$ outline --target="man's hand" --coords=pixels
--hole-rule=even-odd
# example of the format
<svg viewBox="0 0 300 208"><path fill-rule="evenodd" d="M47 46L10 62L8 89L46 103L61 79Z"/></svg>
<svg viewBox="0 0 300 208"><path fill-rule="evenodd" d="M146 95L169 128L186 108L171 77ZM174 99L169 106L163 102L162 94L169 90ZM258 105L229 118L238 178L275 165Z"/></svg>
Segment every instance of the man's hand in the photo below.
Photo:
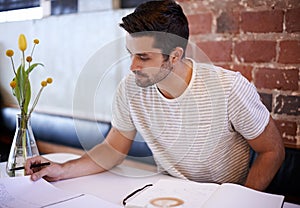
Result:
<svg viewBox="0 0 300 208"><path fill-rule="evenodd" d="M61 179L63 174L63 165L49 161L46 159L40 156L38 156L31 158L27 159L25 166L25 171L26 175L31 175L31 179L34 181L38 180L41 178L43 178L48 181L56 181ZM50 165L36 168L32 168L30 167L34 164L38 164L43 163L46 162L50 162Z"/></svg>

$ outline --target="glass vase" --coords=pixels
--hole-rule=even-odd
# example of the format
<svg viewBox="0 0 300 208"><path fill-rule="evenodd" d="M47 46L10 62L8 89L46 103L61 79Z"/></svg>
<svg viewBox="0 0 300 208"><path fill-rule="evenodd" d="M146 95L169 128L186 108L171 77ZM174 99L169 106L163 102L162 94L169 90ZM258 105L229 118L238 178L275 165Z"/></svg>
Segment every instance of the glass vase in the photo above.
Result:
<svg viewBox="0 0 300 208"><path fill-rule="evenodd" d="M11 147L6 167L6 171L9 176L12 177L19 176L23 176L25 175L25 171L22 167L25 165L26 159L34 156L39 155L39 153L34 136L32 131L31 124L31 119L25 115L16 114L16 128L15 133Z"/></svg>

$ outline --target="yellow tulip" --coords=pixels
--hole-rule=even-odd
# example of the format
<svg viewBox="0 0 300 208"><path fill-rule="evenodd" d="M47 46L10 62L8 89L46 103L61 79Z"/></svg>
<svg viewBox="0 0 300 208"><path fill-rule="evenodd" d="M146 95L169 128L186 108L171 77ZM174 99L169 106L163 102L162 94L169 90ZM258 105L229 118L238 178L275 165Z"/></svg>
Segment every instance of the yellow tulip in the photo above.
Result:
<svg viewBox="0 0 300 208"><path fill-rule="evenodd" d="M26 38L24 34L20 34L18 41L19 45L19 49L24 52L26 50L27 46Z"/></svg>

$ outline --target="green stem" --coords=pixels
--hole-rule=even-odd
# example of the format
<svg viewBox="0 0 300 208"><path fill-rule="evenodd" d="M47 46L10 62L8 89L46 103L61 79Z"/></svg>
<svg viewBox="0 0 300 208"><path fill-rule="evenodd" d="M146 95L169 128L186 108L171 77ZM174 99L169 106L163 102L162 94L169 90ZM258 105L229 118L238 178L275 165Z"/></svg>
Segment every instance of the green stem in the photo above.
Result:
<svg viewBox="0 0 300 208"><path fill-rule="evenodd" d="M18 83L20 92L20 102L19 104L21 109L23 110L25 102L25 89L23 89L23 87L24 85L20 83L19 82L22 78L22 82L24 82L24 74L21 72L19 75L19 76L22 75L22 77L18 77ZM25 72L25 56L24 51L22 51L22 55L23 59L21 61L21 71L24 71L22 70L23 68Z"/></svg>
<svg viewBox="0 0 300 208"><path fill-rule="evenodd" d="M35 43L32 49L31 53L30 57L31 56L32 58L33 54L36 44Z"/></svg>
<svg viewBox="0 0 300 208"><path fill-rule="evenodd" d="M44 88L45 87L41 87L34 101L30 111L28 115L28 117L30 117L32 112L33 112L33 111L37 104L41 94Z"/></svg>
<svg viewBox="0 0 300 208"><path fill-rule="evenodd" d="M21 135L22 140L23 158L27 158L27 154L26 141L27 143L26 138L27 135L26 134L27 125L29 117L28 118L26 114L22 109L21 114L21 129L22 137Z"/></svg>
<svg viewBox="0 0 300 208"><path fill-rule="evenodd" d="M23 107L23 97L21 88L20 77L19 78L20 74L19 76L20 73L17 73L19 74L15 74L17 75L15 76L18 87L18 91L20 98L19 96L18 102L21 110L22 109L23 109L22 105Z"/></svg>
<svg viewBox="0 0 300 208"><path fill-rule="evenodd" d="M11 59L13 71L16 77L16 72L13 59L11 56Z"/></svg>
<svg viewBox="0 0 300 208"><path fill-rule="evenodd" d="M22 58L23 56L22 62L22 64L25 68L25 54L23 50L22 52Z"/></svg>

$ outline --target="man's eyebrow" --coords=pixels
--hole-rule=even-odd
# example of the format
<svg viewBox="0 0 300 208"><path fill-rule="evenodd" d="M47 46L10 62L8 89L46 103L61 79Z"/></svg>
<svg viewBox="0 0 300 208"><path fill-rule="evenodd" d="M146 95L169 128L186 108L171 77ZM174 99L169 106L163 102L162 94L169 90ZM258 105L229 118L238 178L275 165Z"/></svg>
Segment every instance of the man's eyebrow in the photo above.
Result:
<svg viewBox="0 0 300 208"><path fill-rule="evenodd" d="M126 46L126 51L127 49L128 53L132 54L132 53Z"/></svg>
<svg viewBox="0 0 300 208"><path fill-rule="evenodd" d="M143 53L137 53L134 55L143 56L149 55L145 52ZM129 52L127 53L133 54L130 50L126 47L126 50Z"/></svg>

